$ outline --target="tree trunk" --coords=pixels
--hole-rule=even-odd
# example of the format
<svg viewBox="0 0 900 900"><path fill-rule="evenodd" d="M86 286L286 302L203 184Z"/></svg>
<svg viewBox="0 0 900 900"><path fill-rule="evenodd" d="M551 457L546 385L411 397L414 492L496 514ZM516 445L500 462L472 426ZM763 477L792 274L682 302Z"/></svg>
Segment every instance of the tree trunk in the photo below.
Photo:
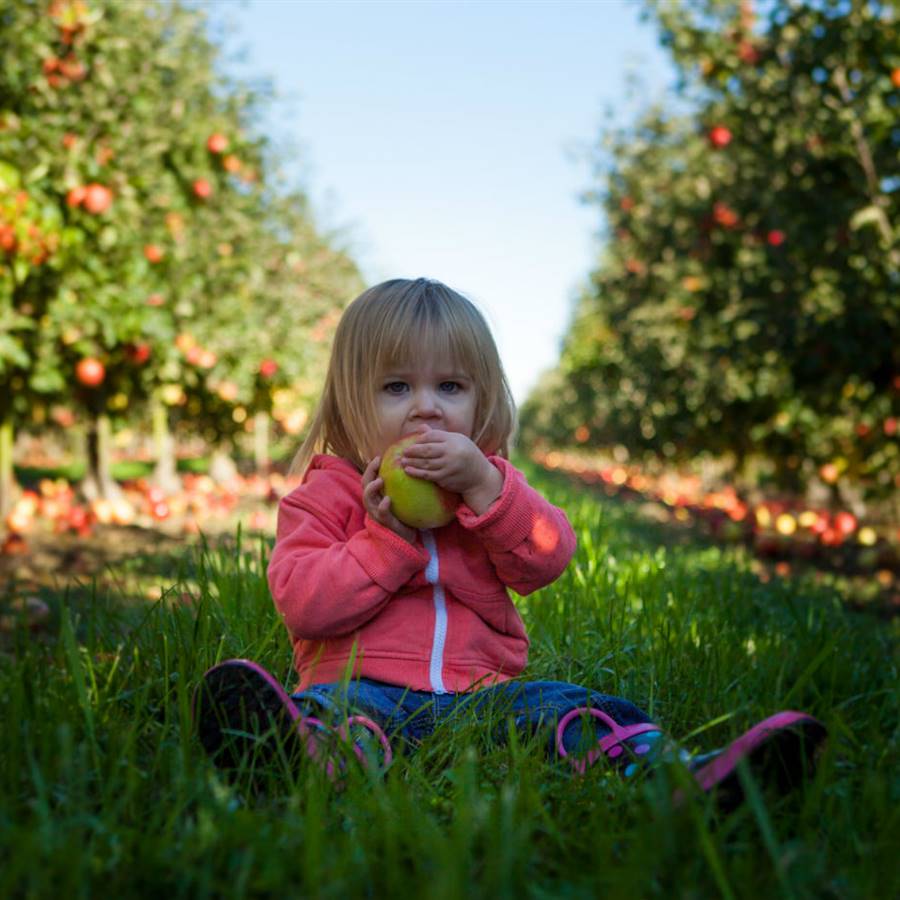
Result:
<svg viewBox="0 0 900 900"><path fill-rule="evenodd" d="M168 426L168 417L165 405L158 398L153 400L151 413L156 464L151 479L152 483L168 495L180 493L182 486L181 480L177 473L177 466L175 450L175 442Z"/></svg>
<svg viewBox="0 0 900 900"><path fill-rule="evenodd" d="M111 500L122 495L121 489L111 476L111 424L108 416L103 412L91 419L86 435L87 463L87 472L82 487L83 495L90 501L97 499Z"/></svg>
<svg viewBox="0 0 900 900"><path fill-rule="evenodd" d="M265 412L257 412L254 418L254 459L256 471L260 473L267 473L270 465L269 452L269 414Z"/></svg>
<svg viewBox="0 0 900 900"><path fill-rule="evenodd" d="M213 451L211 457L209 472L210 477L218 483L226 483L234 480L238 473L237 467L230 454L229 448L224 445L217 445Z"/></svg>
<svg viewBox="0 0 900 900"><path fill-rule="evenodd" d="M12 507L13 495L15 488L13 474L13 429L12 414L9 410L0 422L0 517L4 517Z"/></svg>

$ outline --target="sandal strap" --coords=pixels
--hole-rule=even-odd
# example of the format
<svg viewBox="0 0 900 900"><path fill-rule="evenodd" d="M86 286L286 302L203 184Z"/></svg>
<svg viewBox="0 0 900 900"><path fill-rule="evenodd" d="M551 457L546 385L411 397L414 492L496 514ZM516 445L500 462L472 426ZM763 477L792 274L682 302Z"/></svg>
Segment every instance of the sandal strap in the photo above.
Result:
<svg viewBox="0 0 900 900"><path fill-rule="evenodd" d="M329 780L336 783L343 764L335 760L331 754L321 760L322 747L313 733L315 731L331 734L336 734L343 740L350 743L357 758L364 768L369 764L363 750L349 737L349 728L353 723L361 725L371 732L378 740L384 753L383 770L391 764L393 756L390 744L382 729L373 720L361 715L349 716L337 729L333 729L317 717L304 717L298 720L296 727L304 743L306 751L309 757L322 763Z"/></svg>
<svg viewBox="0 0 900 900"><path fill-rule="evenodd" d="M349 742L349 727L356 722L369 730L380 742L384 755L383 768L386 769L392 762L392 750L389 742L382 729L371 719L362 715L354 715L347 718L337 730L337 734ZM354 741L353 750L364 767L368 764L364 752Z"/></svg>
<svg viewBox="0 0 900 900"><path fill-rule="evenodd" d="M626 726L620 725L606 713L593 707L579 707L568 712L558 723L556 735L557 750L561 758L569 758L570 762L579 774L583 774L588 766L593 764L602 754L609 756L612 749L623 744L626 740L641 734L651 732L663 732L660 727L652 723L642 723ZM572 720L585 714L600 719L610 729L610 733L599 740L596 747L588 751L583 757L577 758L571 755L564 747L563 736L566 728Z"/></svg>

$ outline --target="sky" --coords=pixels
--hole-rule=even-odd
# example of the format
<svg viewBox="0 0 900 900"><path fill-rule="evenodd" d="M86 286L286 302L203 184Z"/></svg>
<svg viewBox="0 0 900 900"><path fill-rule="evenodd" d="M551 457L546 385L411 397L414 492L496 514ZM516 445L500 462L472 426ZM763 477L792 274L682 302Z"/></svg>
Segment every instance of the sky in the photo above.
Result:
<svg viewBox="0 0 900 900"><path fill-rule="evenodd" d="M210 13L215 25L228 23L226 70L240 78L269 80L278 98L259 126L280 146L291 149L289 175L306 190L319 226L336 233L370 285L393 277L435 277L470 297L484 313L495 335L516 401L521 404L543 370L554 367L578 291L599 252L600 211L578 201L581 193L597 185L592 157L611 108L614 124L632 123L646 105L665 96L675 73L651 23L639 21L640 6L624 0L533 2L522 0L408 0L399 3L376 0L214 0Z"/></svg>

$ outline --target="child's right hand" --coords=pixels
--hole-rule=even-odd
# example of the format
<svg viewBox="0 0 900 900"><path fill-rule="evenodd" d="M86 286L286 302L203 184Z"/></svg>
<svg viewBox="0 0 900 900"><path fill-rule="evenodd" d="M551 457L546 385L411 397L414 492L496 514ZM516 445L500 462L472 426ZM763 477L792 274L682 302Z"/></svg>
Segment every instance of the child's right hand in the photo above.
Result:
<svg viewBox="0 0 900 900"><path fill-rule="evenodd" d="M362 476L363 502L368 515L380 524L390 529L411 544L415 544L417 533L414 529L404 524L397 519L390 510L391 500L383 493L384 481L378 475L378 471L381 461L381 457L376 456L367 466Z"/></svg>

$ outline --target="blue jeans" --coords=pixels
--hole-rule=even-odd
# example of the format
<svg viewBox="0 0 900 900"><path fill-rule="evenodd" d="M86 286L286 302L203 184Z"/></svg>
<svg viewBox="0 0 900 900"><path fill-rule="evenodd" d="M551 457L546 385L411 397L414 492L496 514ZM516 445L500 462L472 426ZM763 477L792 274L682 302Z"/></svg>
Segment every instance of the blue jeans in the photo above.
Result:
<svg viewBox="0 0 900 900"><path fill-rule="evenodd" d="M411 690L365 678L358 678L345 686L339 683L316 684L292 697L304 716L313 716L329 722L339 722L349 714L363 714L380 725L393 746L399 740L409 752L439 728L474 722L487 726L492 739L501 743L506 735L508 718L513 717L517 730L529 736L545 732L547 755L555 759L557 752L555 739L558 720L573 709L590 706L604 712L622 726L652 721L644 712L628 701L599 693L578 685L554 681L508 681L469 693L437 693ZM588 749L611 730L600 719L575 717L566 728L562 743L568 754Z"/></svg>

